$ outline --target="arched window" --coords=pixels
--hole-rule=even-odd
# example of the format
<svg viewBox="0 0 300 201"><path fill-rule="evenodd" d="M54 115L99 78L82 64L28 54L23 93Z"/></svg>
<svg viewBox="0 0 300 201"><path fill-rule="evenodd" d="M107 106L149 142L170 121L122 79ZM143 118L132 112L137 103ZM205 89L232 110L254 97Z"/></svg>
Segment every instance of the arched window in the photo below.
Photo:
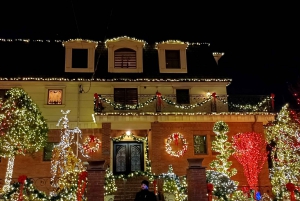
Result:
<svg viewBox="0 0 300 201"><path fill-rule="evenodd" d="M128 68L135 69L137 67L136 64L136 51L133 50L128 48L120 48L122 49L115 50L114 55L114 68Z"/></svg>

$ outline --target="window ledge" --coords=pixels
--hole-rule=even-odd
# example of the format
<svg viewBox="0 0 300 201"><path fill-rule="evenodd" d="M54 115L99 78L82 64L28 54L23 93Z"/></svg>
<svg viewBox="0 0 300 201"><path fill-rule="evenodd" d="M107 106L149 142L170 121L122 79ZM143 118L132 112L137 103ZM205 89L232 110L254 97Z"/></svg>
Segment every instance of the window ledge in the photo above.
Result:
<svg viewBox="0 0 300 201"><path fill-rule="evenodd" d="M52 105L44 104L44 107L47 108L51 107L60 108L64 108L65 106L65 104L59 105Z"/></svg>

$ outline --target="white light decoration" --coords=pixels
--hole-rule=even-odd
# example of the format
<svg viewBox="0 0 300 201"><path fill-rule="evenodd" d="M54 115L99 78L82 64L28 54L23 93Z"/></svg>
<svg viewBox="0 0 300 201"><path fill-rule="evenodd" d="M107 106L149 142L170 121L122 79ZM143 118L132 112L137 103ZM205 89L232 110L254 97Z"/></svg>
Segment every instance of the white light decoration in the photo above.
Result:
<svg viewBox="0 0 300 201"><path fill-rule="evenodd" d="M184 138L182 134L178 133L174 133L170 135L169 135L167 140L166 143L166 152L172 156L177 157L179 157L183 155L187 150L188 145L185 138ZM175 142L175 145L178 145L178 140L180 140L182 141L181 146L182 148L176 151L173 150L171 146L171 142Z"/></svg>
<svg viewBox="0 0 300 201"><path fill-rule="evenodd" d="M51 172L52 176L51 181L51 185L54 187L58 187L58 180L60 176L66 173L67 164L66 164L70 153L70 149L72 144L75 144L74 139L74 135L76 134L81 138L82 138L81 133L82 135L81 131L77 126L73 129L69 129L69 124L68 126L69 121L67 117L67 115L71 112L68 109L65 113L62 109L61 112L65 115L61 118L60 118L56 126L58 126L62 125L61 136L61 140L59 144L54 146L52 153L51 168ZM79 149L83 157L88 158L90 157L85 153L85 151L83 147L80 143L76 143L77 145L77 149ZM82 166L81 161L82 160L78 159L78 165ZM82 167L78 169L83 169Z"/></svg>
<svg viewBox="0 0 300 201"><path fill-rule="evenodd" d="M11 157L9 157L8 160L7 170L5 180L5 185L3 187L3 191L5 192L9 190L12 176L14 164L14 161L15 157L13 156Z"/></svg>

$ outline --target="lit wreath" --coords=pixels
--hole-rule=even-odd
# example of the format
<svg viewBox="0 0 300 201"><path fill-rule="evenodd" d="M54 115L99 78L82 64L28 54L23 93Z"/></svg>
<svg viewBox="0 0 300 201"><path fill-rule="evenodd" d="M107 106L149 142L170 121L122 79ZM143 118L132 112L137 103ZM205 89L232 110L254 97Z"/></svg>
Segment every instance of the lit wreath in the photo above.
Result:
<svg viewBox="0 0 300 201"><path fill-rule="evenodd" d="M169 135L167 140L166 143L166 152L172 156L177 157L179 157L183 155L187 150L187 144L186 140L183 136L182 134L178 133L174 133L170 135ZM182 149L177 151L173 151L170 145L172 141L173 142L174 140L175 145L178 145L178 140L181 139L183 146L182 144Z"/></svg>
<svg viewBox="0 0 300 201"><path fill-rule="evenodd" d="M83 147L86 152L91 153L98 151L101 143L100 139L99 139L96 137L92 135L89 135L85 140L83 143ZM91 147L91 143L95 143L95 146Z"/></svg>

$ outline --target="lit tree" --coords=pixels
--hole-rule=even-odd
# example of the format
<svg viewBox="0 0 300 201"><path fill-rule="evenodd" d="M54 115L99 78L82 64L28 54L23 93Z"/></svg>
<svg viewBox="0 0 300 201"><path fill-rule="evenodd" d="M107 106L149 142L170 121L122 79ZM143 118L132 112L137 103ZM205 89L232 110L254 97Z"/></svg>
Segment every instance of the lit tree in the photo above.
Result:
<svg viewBox="0 0 300 201"><path fill-rule="evenodd" d="M14 163L15 156L18 155L32 154L38 151L45 146L47 140L47 136L48 130L47 124L40 111L38 107L32 100L28 94L22 89L18 88L13 88L6 92L7 99L1 104L0 109L0 157L8 158L8 162L6 175L5 180L5 184L3 188L4 191L8 190L9 185L11 181Z"/></svg>
<svg viewBox="0 0 300 201"><path fill-rule="evenodd" d="M242 164L245 176L246 176L247 180L248 183L251 189L256 190L257 190L258 180L258 176L263 166L267 159L268 154L266 150L267 143L263 136L261 134L253 132L247 132L245 133L240 133L234 136L233 139L233 147L235 151L233 155L237 160L238 162Z"/></svg>
<svg viewBox="0 0 300 201"><path fill-rule="evenodd" d="M172 165L169 165L169 168L167 173L166 174L164 173L159 176L161 178L163 178L163 191L166 193L171 193L175 195L175 201L183 201L187 200L187 186L186 177L181 177L183 178L178 177L173 171L173 169Z"/></svg>
<svg viewBox="0 0 300 201"><path fill-rule="evenodd" d="M228 125L224 122L223 121L219 121L215 123L213 128L213 132L216 133L216 137L214 141L212 143L212 150L213 150L219 153L216 158L217 158L210 163L210 167L214 170L218 172L223 173L229 176L229 178L233 176L234 175L236 175L237 171L235 168L229 169L233 162L229 161L229 157L233 154L234 151L230 142L228 142L228 137L226 134L229 130L229 129Z"/></svg>
<svg viewBox="0 0 300 201"><path fill-rule="evenodd" d="M113 193L117 191L116 183L115 182L115 178L113 174L110 170L109 168L106 169L105 178L105 184L104 189L105 187L105 191L104 195L113 195Z"/></svg>
<svg viewBox="0 0 300 201"><path fill-rule="evenodd" d="M214 189L213 190L213 194L219 198L220 200L224 200L227 201L228 199L228 195L236 191L237 190L237 186L234 181L230 180L230 179L226 174L219 172L211 170L207 170L206 173L206 182L209 183L213 184Z"/></svg>
<svg viewBox="0 0 300 201"><path fill-rule="evenodd" d="M272 165L270 172L271 183L273 188L272 189L274 193L277 197L281 196L283 188L281 187L290 182L295 184L298 180L300 175L300 160L299 149L300 135L299 124L292 119L289 112L288 108L288 104L286 104L277 115L276 119L273 123L266 127L266 135L268 143L274 142L275 145L271 151Z"/></svg>

